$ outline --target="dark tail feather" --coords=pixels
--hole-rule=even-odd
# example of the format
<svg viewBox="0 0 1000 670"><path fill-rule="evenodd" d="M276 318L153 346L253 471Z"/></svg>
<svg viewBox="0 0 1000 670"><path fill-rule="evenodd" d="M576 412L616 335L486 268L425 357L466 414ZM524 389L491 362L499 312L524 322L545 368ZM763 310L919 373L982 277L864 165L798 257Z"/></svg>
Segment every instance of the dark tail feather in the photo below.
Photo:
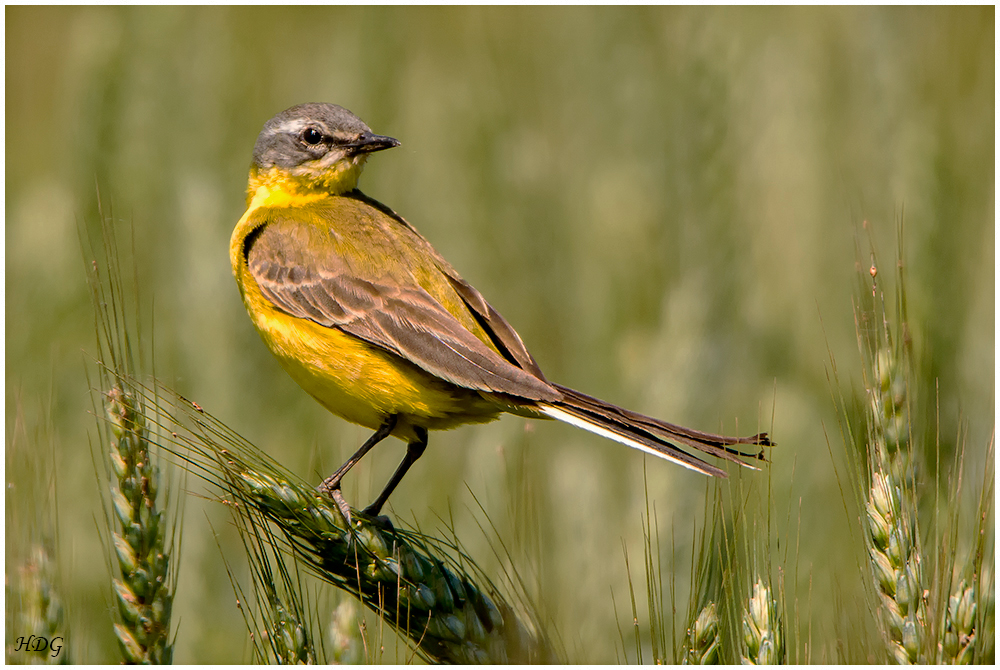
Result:
<svg viewBox="0 0 1000 670"><path fill-rule="evenodd" d="M756 468L742 459L766 461L762 448L755 453L746 453L734 448L735 445L774 446L765 432L749 437L731 437L701 432L665 422L616 406L566 387L557 386L564 396L562 400L551 403L540 403L539 409L548 416L577 426L646 452L675 462L692 470L715 476L726 477L725 471L707 463L675 446L674 441L698 450L752 469Z"/></svg>

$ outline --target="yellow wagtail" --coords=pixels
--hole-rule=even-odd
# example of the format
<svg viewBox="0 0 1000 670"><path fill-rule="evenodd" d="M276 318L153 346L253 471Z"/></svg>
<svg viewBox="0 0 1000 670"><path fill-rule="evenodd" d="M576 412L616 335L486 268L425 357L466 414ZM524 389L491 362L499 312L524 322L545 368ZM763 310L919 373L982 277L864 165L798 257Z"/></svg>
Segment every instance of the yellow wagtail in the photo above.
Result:
<svg viewBox="0 0 1000 670"><path fill-rule="evenodd" d="M312 102L287 109L265 123L254 148L248 187L248 208L231 235L231 265L246 307L260 335L291 377L330 412L376 431L348 461L320 485L347 511L340 489L341 478L376 444L391 434L408 443L405 457L381 493L364 512L374 516L427 445L429 431L494 420L502 413L563 421L702 473L725 477L725 472L676 447L675 442L752 468L738 457L763 459L763 453L743 454L731 445L771 446L766 433L740 438L704 433L647 417L548 381L514 329L405 219L356 188L368 154L400 145L396 139L372 133L368 126L344 107Z"/></svg>

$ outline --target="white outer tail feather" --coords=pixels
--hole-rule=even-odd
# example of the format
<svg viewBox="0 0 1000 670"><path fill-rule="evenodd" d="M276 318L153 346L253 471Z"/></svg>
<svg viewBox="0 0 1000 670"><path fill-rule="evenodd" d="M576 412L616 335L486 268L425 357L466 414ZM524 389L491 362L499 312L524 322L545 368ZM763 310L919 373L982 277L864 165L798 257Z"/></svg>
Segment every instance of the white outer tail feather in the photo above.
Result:
<svg viewBox="0 0 1000 670"><path fill-rule="evenodd" d="M537 409L551 418L561 421L652 455L672 462L698 473L708 475L710 474L668 454L654 449L637 441L616 433L595 423L589 422L552 405L539 404Z"/></svg>

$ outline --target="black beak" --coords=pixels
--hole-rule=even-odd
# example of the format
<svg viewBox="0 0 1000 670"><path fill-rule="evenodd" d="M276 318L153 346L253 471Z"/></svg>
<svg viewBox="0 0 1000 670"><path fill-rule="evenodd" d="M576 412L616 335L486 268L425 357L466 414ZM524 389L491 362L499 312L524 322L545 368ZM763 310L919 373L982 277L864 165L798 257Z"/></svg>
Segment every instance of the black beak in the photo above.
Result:
<svg viewBox="0 0 1000 670"><path fill-rule="evenodd" d="M400 142L392 137L377 135L370 132L363 133L354 141L344 145L353 154L370 153L387 149L399 146Z"/></svg>

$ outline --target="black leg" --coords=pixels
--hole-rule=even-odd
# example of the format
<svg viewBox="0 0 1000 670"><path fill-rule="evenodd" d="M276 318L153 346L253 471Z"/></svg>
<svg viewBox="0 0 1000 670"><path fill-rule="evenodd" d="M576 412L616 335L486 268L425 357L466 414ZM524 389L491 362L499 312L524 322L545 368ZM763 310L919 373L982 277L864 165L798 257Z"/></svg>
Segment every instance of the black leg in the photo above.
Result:
<svg viewBox="0 0 1000 670"><path fill-rule="evenodd" d="M412 465L422 454L427 446L428 438L426 429L418 427L413 427L417 436L417 440L409 443L403 459L391 478L377 499L362 512L373 517L378 515L382 507Z"/></svg>
<svg viewBox="0 0 1000 670"><path fill-rule="evenodd" d="M317 489L321 492L329 493L343 510L344 505L342 496L335 495L333 491L339 491L342 478L360 459L378 443L390 435L397 422L397 415L390 415L368 440L359 448L357 452L332 475L323 481Z"/></svg>

